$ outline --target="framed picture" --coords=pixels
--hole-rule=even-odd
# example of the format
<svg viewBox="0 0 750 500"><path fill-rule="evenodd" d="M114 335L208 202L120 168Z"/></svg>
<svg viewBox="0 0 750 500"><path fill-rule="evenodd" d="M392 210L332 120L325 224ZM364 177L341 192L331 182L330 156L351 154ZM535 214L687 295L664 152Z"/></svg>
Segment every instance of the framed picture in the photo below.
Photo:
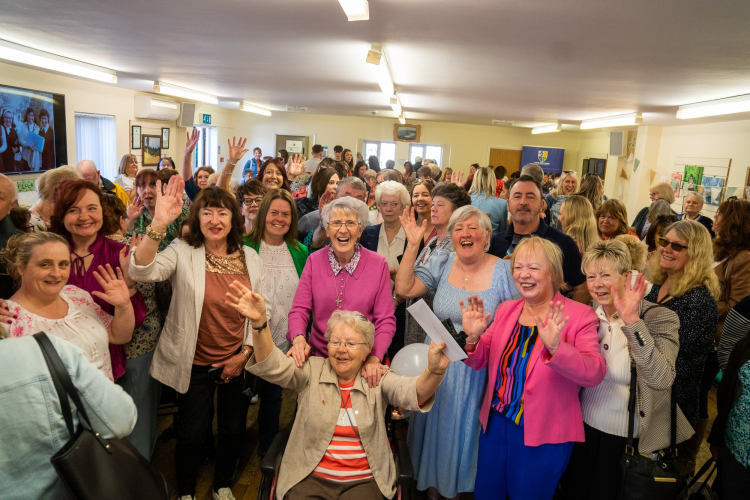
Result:
<svg viewBox="0 0 750 500"><path fill-rule="evenodd" d="M160 136L150 135L143 135L143 151L142 166L157 166L161 156L161 143L162 139Z"/></svg>
<svg viewBox="0 0 750 500"><path fill-rule="evenodd" d="M131 149L142 149L141 132L141 126L133 125L135 126L131 126Z"/></svg>
<svg viewBox="0 0 750 500"><path fill-rule="evenodd" d="M162 133L162 140L161 145L163 149L169 149L169 145L170 129L168 128L163 128L161 129Z"/></svg>
<svg viewBox="0 0 750 500"><path fill-rule="evenodd" d="M397 141L406 142L419 142L421 135L421 126L419 125L403 124L405 125L395 124L394 127L394 136L393 140Z"/></svg>

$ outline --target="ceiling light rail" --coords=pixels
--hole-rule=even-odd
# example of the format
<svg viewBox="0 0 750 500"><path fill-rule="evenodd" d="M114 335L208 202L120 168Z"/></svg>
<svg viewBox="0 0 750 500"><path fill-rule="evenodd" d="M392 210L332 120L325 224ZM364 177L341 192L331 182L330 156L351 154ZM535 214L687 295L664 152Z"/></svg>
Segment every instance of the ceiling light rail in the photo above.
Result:
<svg viewBox="0 0 750 500"><path fill-rule="evenodd" d="M117 84L117 73L113 70L42 51L0 39L0 59L81 77L108 83Z"/></svg>
<svg viewBox="0 0 750 500"><path fill-rule="evenodd" d="M347 17L349 22L356 21L364 21L369 20L369 5L368 0L338 0Z"/></svg>
<svg viewBox="0 0 750 500"><path fill-rule="evenodd" d="M531 129L531 134L540 134L547 133L560 132L562 129L560 124L550 124L546 125L537 127Z"/></svg>
<svg viewBox="0 0 750 500"><path fill-rule="evenodd" d="M157 93L190 99L216 105L218 102L218 97L213 95L175 85L161 81L154 81L153 90L156 94Z"/></svg>
<svg viewBox="0 0 750 500"><path fill-rule="evenodd" d="M239 103L239 109L243 111L249 112L265 116L270 116L272 115L271 111L265 108L251 104L243 102Z"/></svg>
<svg viewBox="0 0 750 500"><path fill-rule="evenodd" d="M585 129L608 128L613 127L638 125L642 123L642 117L641 113L631 113L629 114L586 120L581 121L580 129L587 130Z"/></svg>
<svg viewBox="0 0 750 500"><path fill-rule="evenodd" d="M676 116L679 119L688 119L711 116L746 112L750 112L750 94L696 103L679 106Z"/></svg>

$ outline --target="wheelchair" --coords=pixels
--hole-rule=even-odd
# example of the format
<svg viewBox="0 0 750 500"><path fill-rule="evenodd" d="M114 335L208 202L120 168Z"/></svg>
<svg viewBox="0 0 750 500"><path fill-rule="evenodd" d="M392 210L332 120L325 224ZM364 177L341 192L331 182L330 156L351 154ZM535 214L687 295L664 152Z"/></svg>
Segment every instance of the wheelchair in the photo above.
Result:
<svg viewBox="0 0 750 500"><path fill-rule="evenodd" d="M397 472L396 494L392 500L410 500L412 496L413 467L406 442L395 439L392 418L392 406L387 406L385 414L387 435L390 443ZM280 432L275 437L260 465L262 476L258 494L258 500L275 500L276 487L281 461L289 436Z"/></svg>

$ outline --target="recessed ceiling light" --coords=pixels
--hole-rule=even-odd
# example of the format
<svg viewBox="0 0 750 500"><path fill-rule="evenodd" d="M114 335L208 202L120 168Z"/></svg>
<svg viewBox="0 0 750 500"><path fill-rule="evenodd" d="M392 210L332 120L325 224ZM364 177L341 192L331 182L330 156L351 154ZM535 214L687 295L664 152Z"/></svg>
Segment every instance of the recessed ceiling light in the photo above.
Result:
<svg viewBox="0 0 750 500"><path fill-rule="evenodd" d="M369 4L367 0L338 0L341 6L346 14L349 21L358 21L369 20Z"/></svg>
<svg viewBox="0 0 750 500"><path fill-rule="evenodd" d="M117 83L116 71L34 49L0 39L0 59L1 59L86 78L109 83Z"/></svg>
<svg viewBox="0 0 750 500"><path fill-rule="evenodd" d="M539 134L557 132L561 131L561 124L552 124L533 128L531 131L532 134Z"/></svg>
<svg viewBox="0 0 750 500"><path fill-rule="evenodd" d="M218 104L218 97L205 93L167 83L160 81L154 81L153 92L180 97L195 100L212 104Z"/></svg>
<svg viewBox="0 0 750 500"><path fill-rule="evenodd" d="M606 128L610 127L636 125L642 123L642 117L640 113L632 113L628 114L582 121L580 128L585 129Z"/></svg>
<svg viewBox="0 0 750 500"><path fill-rule="evenodd" d="M254 113L266 116L271 116L272 114L270 110L254 105L247 103L241 102L239 105L239 109L243 111Z"/></svg>
<svg viewBox="0 0 750 500"><path fill-rule="evenodd" d="M710 116L738 113L750 111L750 94L685 105L680 106L676 115L677 119L687 119Z"/></svg>

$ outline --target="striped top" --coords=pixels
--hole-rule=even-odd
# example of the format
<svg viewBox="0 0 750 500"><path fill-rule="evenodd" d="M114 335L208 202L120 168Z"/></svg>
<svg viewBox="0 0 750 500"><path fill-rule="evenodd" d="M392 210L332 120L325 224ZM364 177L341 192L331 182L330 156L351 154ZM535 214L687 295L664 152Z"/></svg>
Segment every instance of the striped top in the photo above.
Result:
<svg viewBox="0 0 750 500"><path fill-rule="evenodd" d="M730 353L739 340L750 332L750 296L743 299L732 308L727 315L724 324L718 351L718 360L722 373L726 368Z"/></svg>
<svg viewBox="0 0 750 500"><path fill-rule="evenodd" d="M323 457L313 472L314 475L333 481L343 482L374 478L361 441L358 436L358 432L355 413L352 409L350 392L354 384L353 380L351 383L345 385L339 384L342 397L340 413L331 441Z"/></svg>
<svg viewBox="0 0 750 500"><path fill-rule="evenodd" d="M528 369L538 332L536 327L525 326L517 323L509 341L504 349L498 365L498 374L492 404L493 408L507 417L519 426L523 426L524 420L524 397L523 392Z"/></svg>

